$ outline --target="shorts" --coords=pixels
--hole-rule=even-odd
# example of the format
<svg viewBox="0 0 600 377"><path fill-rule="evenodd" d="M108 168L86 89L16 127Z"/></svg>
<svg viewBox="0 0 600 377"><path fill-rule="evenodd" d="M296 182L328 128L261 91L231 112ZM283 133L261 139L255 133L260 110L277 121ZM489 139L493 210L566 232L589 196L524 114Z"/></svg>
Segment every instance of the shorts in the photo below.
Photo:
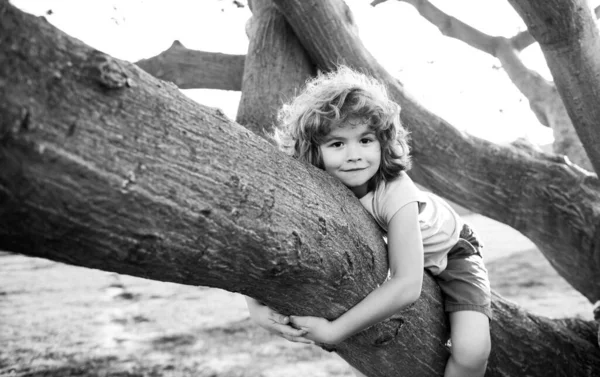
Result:
<svg viewBox="0 0 600 377"><path fill-rule="evenodd" d="M492 318L490 285L487 270L484 265L480 250L483 246L478 239L475 233L466 223L462 229L458 241L447 255L448 261L447 268L435 277L444 295L445 312L468 311L477 311L483 313L491 320Z"/></svg>

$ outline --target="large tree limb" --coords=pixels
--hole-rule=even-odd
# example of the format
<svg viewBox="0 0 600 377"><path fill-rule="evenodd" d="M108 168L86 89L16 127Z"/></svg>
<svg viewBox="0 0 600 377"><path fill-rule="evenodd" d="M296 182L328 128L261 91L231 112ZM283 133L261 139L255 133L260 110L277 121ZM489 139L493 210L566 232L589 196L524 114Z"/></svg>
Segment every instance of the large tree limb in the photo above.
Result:
<svg viewBox="0 0 600 377"><path fill-rule="evenodd" d="M240 91L244 68L245 56L200 51L188 49L178 41L174 41L168 49L156 56L136 62L137 65L157 78L175 83L180 89L191 89L200 88L230 90Z"/></svg>
<svg viewBox="0 0 600 377"><path fill-rule="evenodd" d="M600 183L597 177L581 170L562 159L514 146L500 146L462 133L447 122L423 108L404 89L368 52L349 25L344 2L336 0L325 0L311 6L298 0L275 0L305 48L321 69L329 70L342 63L364 70L387 84L393 98L403 107L402 118L412 134L412 143L415 166L412 174L416 181L458 204L502 222L520 231L535 243L558 272L576 289L593 302L600 300L600 281L597 277L600 270Z"/></svg>
<svg viewBox="0 0 600 377"><path fill-rule="evenodd" d="M579 137L596 172L600 173L600 129L597 124L600 117L599 95L600 91L600 35L594 18L587 2L582 0L539 2L523 0L509 0L513 6L522 17L531 33L540 45L554 79L556 86Z"/></svg>
<svg viewBox="0 0 600 377"><path fill-rule="evenodd" d="M245 64L242 88L242 93L237 114L236 121L260 135L272 134L277 121L276 114L283 101L292 98L305 81L316 73L315 68L304 49L278 10L270 0L254 0L249 3L253 12L247 28L250 40Z"/></svg>
<svg viewBox="0 0 600 377"><path fill-rule="evenodd" d="M349 190L325 173L283 156L264 140L228 120L217 111L195 104L174 87L151 77L133 65L104 55L65 35L43 21L19 12L5 1L0 1L0 182L0 249L159 280L218 287L253 296L284 313L313 314L335 318L375 288L387 274L386 252L378 228ZM493 306L496 318L492 326L494 346L488 376L516 375L525 370L532 376L545 376L550 358L556 376L588 375L600 366L593 321L554 321L526 313L495 296ZM347 340L336 349L342 356L358 361L357 366L373 376L398 375L440 376L448 354L443 345L448 334L437 284L427 275L420 301L397 316Z"/></svg>

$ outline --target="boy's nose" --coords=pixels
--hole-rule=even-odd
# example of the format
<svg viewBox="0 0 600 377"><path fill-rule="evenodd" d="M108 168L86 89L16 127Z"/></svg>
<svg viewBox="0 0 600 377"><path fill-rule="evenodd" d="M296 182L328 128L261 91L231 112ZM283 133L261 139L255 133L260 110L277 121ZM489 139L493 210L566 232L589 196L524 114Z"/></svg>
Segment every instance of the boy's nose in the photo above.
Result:
<svg viewBox="0 0 600 377"><path fill-rule="evenodd" d="M347 161L358 161L362 159L360 153L359 149L353 146L348 146L347 151Z"/></svg>

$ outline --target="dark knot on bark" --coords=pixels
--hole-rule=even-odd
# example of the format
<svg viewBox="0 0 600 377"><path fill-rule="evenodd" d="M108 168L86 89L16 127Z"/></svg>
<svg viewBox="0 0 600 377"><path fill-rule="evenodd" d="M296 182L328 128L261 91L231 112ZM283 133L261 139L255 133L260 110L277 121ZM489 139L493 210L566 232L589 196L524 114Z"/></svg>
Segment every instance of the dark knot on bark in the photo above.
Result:
<svg viewBox="0 0 600 377"><path fill-rule="evenodd" d="M116 59L97 51L96 51L90 56L90 61L93 77L104 87L110 89L118 89L126 86L132 86L131 81L127 76L120 64Z"/></svg>

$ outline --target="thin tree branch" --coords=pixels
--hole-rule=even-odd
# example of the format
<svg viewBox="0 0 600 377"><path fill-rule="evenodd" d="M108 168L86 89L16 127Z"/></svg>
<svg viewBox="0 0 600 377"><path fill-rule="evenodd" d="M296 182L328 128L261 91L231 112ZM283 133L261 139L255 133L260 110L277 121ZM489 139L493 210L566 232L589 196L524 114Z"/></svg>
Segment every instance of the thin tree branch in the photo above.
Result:
<svg viewBox="0 0 600 377"><path fill-rule="evenodd" d="M528 68L519 57L518 52L530 43L535 41L528 31L522 32L510 39L498 36L491 36L478 30L456 18L445 13L426 0L397 0L410 4L416 8L422 16L433 24L445 35L459 40L479 50L487 53L499 59L503 68L513 83L528 100L531 109L541 124L553 129L555 138L553 150L557 153L566 155L579 166L589 170L593 169L582 145L575 132L572 123L553 83L546 80L538 73ZM595 14L600 14L600 7L598 7Z"/></svg>
<svg viewBox="0 0 600 377"><path fill-rule="evenodd" d="M460 40L474 47L490 54L494 55L490 48L494 43L491 39L499 37L492 37L453 17L449 16L426 0L397 0L397 1L409 3L415 7L421 14L425 18L435 25L441 30L443 34ZM528 29L520 32L508 39L511 46L517 51L521 51L536 42ZM374 6L387 2L387 0L376 0L370 3ZM596 18L600 18L600 5L594 11ZM455 29L451 32L455 35L448 34L444 31L447 29Z"/></svg>

